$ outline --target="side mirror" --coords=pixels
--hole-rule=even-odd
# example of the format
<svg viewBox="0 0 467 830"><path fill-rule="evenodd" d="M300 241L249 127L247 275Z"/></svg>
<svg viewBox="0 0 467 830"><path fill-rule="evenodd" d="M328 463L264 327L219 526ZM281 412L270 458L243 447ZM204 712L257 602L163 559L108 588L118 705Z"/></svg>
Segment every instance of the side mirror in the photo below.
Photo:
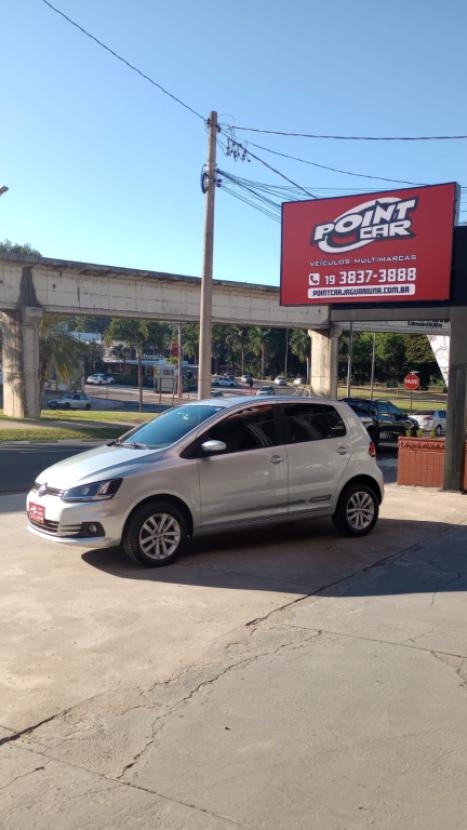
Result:
<svg viewBox="0 0 467 830"><path fill-rule="evenodd" d="M203 442L201 446L201 450L206 454L215 454L225 452L227 448L225 442L217 440L208 440Z"/></svg>

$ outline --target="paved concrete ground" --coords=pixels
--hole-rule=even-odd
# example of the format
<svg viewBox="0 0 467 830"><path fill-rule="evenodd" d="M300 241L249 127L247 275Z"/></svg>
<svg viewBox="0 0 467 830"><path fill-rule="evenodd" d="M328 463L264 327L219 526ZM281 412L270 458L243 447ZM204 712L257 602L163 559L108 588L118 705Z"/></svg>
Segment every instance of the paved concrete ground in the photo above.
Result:
<svg viewBox="0 0 467 830"><path fill-rule="evenodd" d="M234 534L200 541L177 565L155 572L138 570L126 562L121 551L69 551L26 534L19 496L1 497L2 636L0 644L0 813L4 830L101 829L225 830L236 826L258 830L357 830L364 829L457 830L465 826L467 781L467 497L389 485L381 521L372 535L362 540L340 539L327 522L284 526L266 534Z"/></svg>

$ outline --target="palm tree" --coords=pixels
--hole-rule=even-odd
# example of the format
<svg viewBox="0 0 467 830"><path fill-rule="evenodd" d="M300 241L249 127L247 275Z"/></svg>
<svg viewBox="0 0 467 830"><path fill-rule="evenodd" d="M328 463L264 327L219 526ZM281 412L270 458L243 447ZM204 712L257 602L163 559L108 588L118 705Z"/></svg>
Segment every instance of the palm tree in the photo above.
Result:
<svg viewBox="0 0 467 830"><path fill-rule="evenodd" d="M226 337L226 343L229 353L238 354L240 352L241 364L240 368L242 376L244 372L244 361L245 347L248 341L248 329L237 326L230 327Z"/></svg>
<svg viewBox="0 0 467 830"><path fill-rule="evenodd" d="M299 361L307 366L310 352L310 340L307 331L302 329L293 329L290 341L290 351L297 357Z"/></svg>
<svg viewBox="0 0 467 830"><path fill-rule="evenodd" d="M256 356L261 357L261 378L264 379L266 354L271 334L271 330L256 326L249 328L249 346L251 350Z"/></svg>
<svg viewBox="0 0 467 830"><path fill-rule="evenodd" d="M80 365L80 361L83 356L83 344L74 338L64 329L63 325L67 318L45 313L39 326L39 367L40 391L42 395L46 378L53 365L58 376L65 382L69 384L73 373Z"/></svg>

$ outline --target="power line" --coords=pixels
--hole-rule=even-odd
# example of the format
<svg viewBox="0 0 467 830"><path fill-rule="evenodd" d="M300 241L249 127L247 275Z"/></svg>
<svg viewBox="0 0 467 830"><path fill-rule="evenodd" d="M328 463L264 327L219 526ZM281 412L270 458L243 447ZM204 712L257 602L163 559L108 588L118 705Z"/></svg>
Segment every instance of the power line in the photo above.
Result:
<svg viewBox="0 0 467 830"><path fill-rule="evenodd" d="M220 132L227 137L228 142L227 144L226 155L230 155L229 148L237 148L241 153L243 158L249 156L260 163L272 172L281 177L295 187L299 189L308 196L314 199L315 195L310 191L298 184L264 160L255 154L244 145L232 138L232 136L224 132L221 127Z"/></svg>
<svg viewBox="0 0 467 830"><path fill-rule="evenodd" d="M315 167L337 173L348 175L350 176L382 181L420 186L424 183L411 181L366 174L358 173L325 165L308 160L265 147L261 145L251 142L253 146L266 152Z"/></svg>
<svg viewBox="0 0 467 830"><path fill-rule="evenodd" d="M148 75L119 54L75 21L62 11L54 6L49 0L40 0L54 12L60 16L86 36L92 40L118 60L151 84L164 94L199 118L206 123L206 119L192 107L172 93Z"/></svg>
<svg viewBox="0 0 467 830"><path fill-rule="evenodd" d="M425 141L448 140L467 140L467 135L448 135L426 136L360 136L325 134L317 134L279 130L275 130L233 125L228 125L229 129L266 134L293 137L330 140L357 141Z"/></svg>
<svg viewBox="0 0 467 830"><path fill-rule="evenodd" d="M230 181L253 195L269 207L276 209L280 212L281 206L276 202L256 192L254 187L255 183L253 182L247 185L246 181L231 175L225 171L219 169L219 174Z"/></svg>
<svg viewBox="0 0 467 830"><path fill-rule="evenodd" d="M222 185L222 189L227 193L236 198L242 202L252 207L275 221L280 223L280 217L272 212L255 203L251 200L245 197L234 190L228 186Z"/></svg>

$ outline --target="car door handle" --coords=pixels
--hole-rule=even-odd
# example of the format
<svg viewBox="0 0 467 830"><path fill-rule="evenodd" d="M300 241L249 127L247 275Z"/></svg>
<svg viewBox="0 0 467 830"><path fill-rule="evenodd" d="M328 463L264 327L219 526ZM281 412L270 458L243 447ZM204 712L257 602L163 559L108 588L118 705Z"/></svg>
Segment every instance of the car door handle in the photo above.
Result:
<svg viewBox="0 0 467 830"><path fill-rule="evenodd" d="M347 447L343 446L339 446L336 450L336 453L342 455L346 455L348 451Z"/></svg>
<svg viewBox="0 0 467 830"><path fill-rule="evenodd" d="M277 455L274 455L270 457L270 461L271 463L276 465L280 463L284 460L281 456Z"/></svg>

